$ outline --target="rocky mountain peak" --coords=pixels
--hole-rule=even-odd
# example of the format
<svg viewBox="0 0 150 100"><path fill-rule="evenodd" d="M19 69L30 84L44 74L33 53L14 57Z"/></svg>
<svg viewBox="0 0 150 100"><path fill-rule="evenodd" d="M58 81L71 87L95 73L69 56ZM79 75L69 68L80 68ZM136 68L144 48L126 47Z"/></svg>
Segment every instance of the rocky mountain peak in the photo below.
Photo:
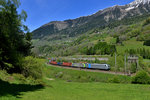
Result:
<svg viewBox="0 0 150 100"><path fill-rule="evenodd" d="M141 4L149 4L150 2L150 0L136 0L132 2L128 5L132 6L137 7Z"/></svg>
<svg viewBox="0 0 150 100"><path fill-rule="evenodd" d="M132 9L137 8L141 5L150 4L150 0L136 0L132 2L127 5L126 11L128 11Z"/></svg>

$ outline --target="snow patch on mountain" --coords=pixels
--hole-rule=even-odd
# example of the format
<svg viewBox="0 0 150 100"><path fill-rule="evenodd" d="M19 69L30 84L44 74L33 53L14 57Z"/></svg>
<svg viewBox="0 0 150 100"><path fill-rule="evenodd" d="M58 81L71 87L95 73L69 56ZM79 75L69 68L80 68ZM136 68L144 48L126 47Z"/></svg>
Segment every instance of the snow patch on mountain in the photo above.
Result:
<svg viewBox="0 0 150 100"><path fill-rule="evenodd" d="M135 8L136 7L130 7L128 8L124 9L127 11L128 11Z"/></svg>
<svg viewBox="0 0 150 100"><path fill-rule="evenodd" d="M135 8L139 7L139 5L144 4L142 5L146 4L150 4L150 0L136 0L127 5L129 7L124 10L128 11L131 10Z"/></svg>
<svg viewBox="0 0 150 100"><path fill-rule="evenodd" d="M149 5L150 1L150 0L136 0L134 1L129 4L131 8L133 6L137 7L141 4L145 4L148 3Z"/></svg>

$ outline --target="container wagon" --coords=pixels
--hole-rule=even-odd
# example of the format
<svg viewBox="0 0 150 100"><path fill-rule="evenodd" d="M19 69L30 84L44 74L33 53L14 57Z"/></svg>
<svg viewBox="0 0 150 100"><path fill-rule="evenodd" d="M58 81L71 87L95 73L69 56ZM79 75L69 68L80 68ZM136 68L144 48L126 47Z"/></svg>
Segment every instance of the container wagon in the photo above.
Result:
<svg viewBox="0 0 150 100"><path fill-rule="evenodd" d="M72 67L76 67L83 68L84 66L84 64L82 63L72 63Z"/></svg>
<svg viewBox="0 0 150 100"><path fill-rule="evenodd" d="M50 64L57 65L57 62L53 61L51 61Z"/></svg>
<svg viewBox="0 0 150 100"><path fill-rule="evenodd" d="M72 66L72 63L68 62L63 62L62 65L65 66Z"/></svg>
<svg viewBox="0 0 150 100"><path fill-rule="evenodd" d="M57 65L61 66L63 63L61 62L57 62Z"/></svg>

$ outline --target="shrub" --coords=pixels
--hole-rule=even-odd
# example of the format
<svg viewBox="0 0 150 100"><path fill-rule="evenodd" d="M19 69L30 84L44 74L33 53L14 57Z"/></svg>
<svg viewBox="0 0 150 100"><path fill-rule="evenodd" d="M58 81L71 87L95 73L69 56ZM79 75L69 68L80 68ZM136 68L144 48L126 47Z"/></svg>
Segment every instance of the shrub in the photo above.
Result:
<svg viewBox="0 0 150 100"><path fill-rule="evenodd" d="M14 80L12 76L9 74L8 74L6 70L0 70L0 80L12 82Z"/></svg>
<svg viewBox="0 0 150 100"><path fill-rule="evenodd" d="M41 82L43 81L39 79L35 80L32 76L30 76L26 78L21 74L15 74L17 73L13 74L12 73L12 78L14 78L14 79L13 83L22 84L29 84L34 85L41 84L41 85L45 83Z"/></svg>
<svg viewBox="0 0 150 100"><path fill-rule="evenodd" d="M148 18L144 21L143 26L150 24L150 18Z"/></svg>
<svg viewBox="0 0 150 100"><path fill-rule="evenodd" d="M21 74L17 74L15 73L11 75L14 77L15 81L25 84L23 83L26 83L26 78Z"/></svg>
<svg viewBox="0 0 150 100"><path fill-rule="evenodd" d="M115 83L120 83L120 81L119 77L115 76L114 77L109 79L108 82Z"/></svg>
<svg viewBox="0 0 150 100"><path fill-rule="evenodd" d="M55 75L57 79L58 76L58 78L62 78L63 76L63 72L59 72Z"/></svg>
<svg viewBox="0 0 150 100"><path fill-rule="evenodd" d="M137 72L137 74L133 77L132 78L132 83L139 84L150 84L150 77L148 73L144 71L141 71Z"/></svg>
<svg viewBox="0 0 150 100"><path fill-rule="evenodd" d="M150 46L150 40L145 40L147 41L144 41L143 45Z"/></svg>
<svg viewBox="0 0 150 100"><path fill-rule="evenodd" d="M30 77L29 76L26 80L27 85L28 84L35 85L43 85L43 87L45 83L40 79L35 80L34 78Z"/></svg>
<svg viewBox="0 0 150 100"><path fill-rule="evenodd" d="M41 59L30 57L32 56L30 56L26 57L23 61L22 68L22 73L25 77L29 77L29 76L35 79L41 79L42 77L42 68L43 70L42 66L43 67L42 63L43 63L41 60Z"/></svg>

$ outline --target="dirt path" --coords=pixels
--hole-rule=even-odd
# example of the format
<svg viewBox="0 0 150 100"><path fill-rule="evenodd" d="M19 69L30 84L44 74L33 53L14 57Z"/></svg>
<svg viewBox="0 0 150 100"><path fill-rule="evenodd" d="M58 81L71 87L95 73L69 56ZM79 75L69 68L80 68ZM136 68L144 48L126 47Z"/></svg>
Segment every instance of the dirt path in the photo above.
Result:
<svg viewBox="0 0 150 100"><path fill-rule="evenodd" d="M49 66L57 67L62 68L76 70L80 70L84 71L95 72L106 73L110 74L123 75L128 75L122 72L119 72L107 71L95 69L86 69L73 67L60 66L56 65L46 64ZM132 75L131 74L131 76L132 76Z"/></svg>

